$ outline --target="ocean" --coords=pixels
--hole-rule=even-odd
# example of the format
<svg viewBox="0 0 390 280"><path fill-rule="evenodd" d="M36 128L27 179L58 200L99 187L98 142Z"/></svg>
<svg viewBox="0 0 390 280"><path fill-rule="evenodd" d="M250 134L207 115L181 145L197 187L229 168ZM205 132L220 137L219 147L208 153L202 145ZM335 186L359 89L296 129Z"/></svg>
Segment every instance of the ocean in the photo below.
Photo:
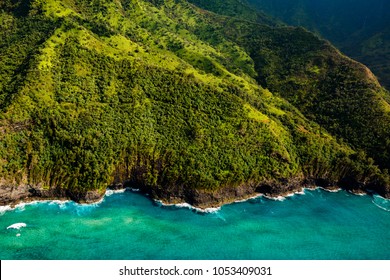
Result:
<svg viewBox="0 0 390 280"><path fill-rule="evenodd" d="M73 202L62 202L54 201L22 204L14 209L0 208L0 259L5 260L152 260L349 260L390 260L390 201L375 195L357 196L344 191L330 192L319 189L315 189L278 200L260 197L227 205L205 212L190 208L185 205L165 206L148 198L142 194L128 190L121 193L108 192L102 202L91 205L80 205Z"/></svg>

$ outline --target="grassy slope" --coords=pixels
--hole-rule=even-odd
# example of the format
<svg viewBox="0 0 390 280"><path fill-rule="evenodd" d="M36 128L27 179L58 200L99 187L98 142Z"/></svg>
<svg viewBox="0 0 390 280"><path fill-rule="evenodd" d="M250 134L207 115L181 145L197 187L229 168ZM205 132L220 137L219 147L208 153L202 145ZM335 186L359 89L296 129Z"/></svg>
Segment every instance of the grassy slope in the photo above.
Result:
<svg viewBox="0 0 390 280"><path fill-rule="evenodd" d="M27 4L12 6L10 1L2 3L0 19L3 27L2 32L0 71L0 175L3 184L40 184L47 188L65 188L74 199L81 199L86 190L103 189L110 183L130 179L135 183L155 188L178 186L207 190L213 190L245 183L308 177L325 178L336 182L347 177L366 183L386 180L374 163L345 144L341 143L283 99L257 85L259 66L255 56L247 50L248 46L222 30L226 18L208 14L183 1L145 1L135 0L111 1L35 0ZM244 26L233 26L229 32L246 33Z"/></svg>

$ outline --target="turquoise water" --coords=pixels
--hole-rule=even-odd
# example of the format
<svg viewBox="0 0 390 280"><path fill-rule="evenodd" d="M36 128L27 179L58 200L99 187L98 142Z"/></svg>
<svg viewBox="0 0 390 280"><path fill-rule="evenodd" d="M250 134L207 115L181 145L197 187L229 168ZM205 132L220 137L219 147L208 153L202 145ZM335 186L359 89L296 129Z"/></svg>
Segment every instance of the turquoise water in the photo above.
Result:
<svg viewBox="0 0 390 280"><path fill-rule="evenodd" d="M128 191L107 196L102 203L95 205L83 206L70 202L62 203L46 202L23 206L11 211L3 211L0 215L0 259L7 259L202 259L206 260L217 259L390 259L390 201L374 196L356 196L343 191L331 193L319 190L306 190L304 195L295 195L282 201L270 200L262 197L245 202L228 205L213 213L199 213L187 208L160 206L143 195ZM6 229L14 223L25 223L26 227L18 229Z"/></svg>

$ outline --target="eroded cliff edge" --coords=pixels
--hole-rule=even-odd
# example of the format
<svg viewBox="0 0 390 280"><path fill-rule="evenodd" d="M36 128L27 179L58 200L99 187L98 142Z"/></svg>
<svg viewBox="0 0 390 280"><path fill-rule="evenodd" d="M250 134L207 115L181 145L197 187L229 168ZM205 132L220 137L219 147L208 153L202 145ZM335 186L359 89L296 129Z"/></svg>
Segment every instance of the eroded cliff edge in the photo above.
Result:
<svg viewBox="0 0 390 280"><path fill-rule="evenodd" d="M122 183L116 183L109 186L109 190L135 189L146 195L151 199L160 201L166 204L177 204L186 203L199 209L214 208L240 200L248 199L258 195L264 195L271 198L277 198L287 196L297 192L301 192L304 188L313 189L319 187L330 191L341 189L345 190L358 194L369 194L378 193L384 197L390 199L390 194L389 187L377 185L365 185L350 179L345 179L339 182L334 182L323 179L310 179L294 178L289 180L271 181L265 181L257 184L253 183L243 184L239 186L226 187L211 191L209 190L193 189L183 186L159 187L153 187L137 184L129 180ZM0 185L0 206L9 206L13 207L20 203L35 201L58 200L72 200L76 202L86 204L99 202L104 196L106 190L94 191L89 191L82 193L65 191L60 189L48 189L41 186L21 185L22 186Z"/></svg>

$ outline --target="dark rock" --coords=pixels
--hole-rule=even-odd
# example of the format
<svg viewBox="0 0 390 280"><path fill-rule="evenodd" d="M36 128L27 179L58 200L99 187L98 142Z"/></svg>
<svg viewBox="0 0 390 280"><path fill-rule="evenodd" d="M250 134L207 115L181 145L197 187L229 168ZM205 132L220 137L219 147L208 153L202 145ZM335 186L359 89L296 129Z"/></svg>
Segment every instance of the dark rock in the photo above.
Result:
<svg viewBox="0 0 390 280"><path fill-rule="evenodd" d="M383 183L374 183L366 185L351 178L344 178L338 182L334 182L323 178L297 178L277 180L269 180L258 183L250 182L245 184L225 186L215 190L205 189L195 189L182 184L158 186L148 186L143 184L136 180L122 180L122 184L118 180L109 186L110 189L117 190L127 188L139 189L143 193L147 195L152 199L160 200L168 204L187 203L193 206L200 208L218 207L225 204L263 194L272 197L285 196L292 193L300 191L304 188L311 188L320 187L331 190L341 188L354 193L360 193L365 192L369 188L383 196L389 198L390 191L388 186L383 187ZM106 190L81 191L73 190L63 190L60 188L53 188L49 189L38 186L25 185L15 186L11 184L0 184L0 205L14 205L22 201L41 200L64 199L70 199L79 203L93 203L101 200Z"/></svg>

